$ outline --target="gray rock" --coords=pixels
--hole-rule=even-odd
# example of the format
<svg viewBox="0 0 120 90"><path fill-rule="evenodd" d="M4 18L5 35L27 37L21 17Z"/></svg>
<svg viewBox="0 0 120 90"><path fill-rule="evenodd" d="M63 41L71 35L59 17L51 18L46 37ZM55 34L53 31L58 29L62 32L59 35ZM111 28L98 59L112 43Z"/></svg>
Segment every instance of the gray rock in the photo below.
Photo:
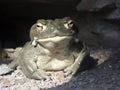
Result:
<svg viewBox="0 0 120 90"><path fill-rule="evenodd" d="M98 11L102 8L104 7L112 4L115 3L115 0L80 0L82 1L78 4L77 9L79 11L83 10L88 11Z"/></svg>
<svg viewBox="0 0 120 90"><path fill-rule="evenodd" d="M13 70L11 69L7 66L8 65L3 64L0 66L0 75L2 75L11 71Z"/></svg>
<svg viewBox="0 0 120 90"><path fill-rule="evenodd" d="M104 17L107 19L116 20L120 20L120 8L116 9Z"/></svg>
<svg viewBox="0 0 120 90"><path fill-rule="evenodd" d="M79 16L83 18L79 18L79 21L77 22L79 27L79 38L84 42L91 46L96 46L101 47L99 46L108 47L120 47L119 44L120 46L120 33L119 29L120 29L119 23L109 21L100 19L100 18L95 17L97 16L88 15L84 16L86 15L82 16Z"/></svg>
<svg viewBox="0 0 120 90"><path fill-rule="evenodd" d="M120 0L115 0L116 2L117 9L118 8L120 8Z"/></svg>

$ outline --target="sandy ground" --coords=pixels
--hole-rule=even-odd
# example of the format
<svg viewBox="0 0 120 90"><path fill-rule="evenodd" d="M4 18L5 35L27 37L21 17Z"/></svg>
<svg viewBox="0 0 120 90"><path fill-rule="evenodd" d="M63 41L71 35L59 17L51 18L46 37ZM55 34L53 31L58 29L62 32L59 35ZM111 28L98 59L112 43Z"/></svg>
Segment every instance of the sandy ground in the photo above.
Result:
<svg viewBox="0 0 120 90"><path fill-rule="evenodd" d="M120 90L120 49L114 49L108 48L110 49L99 48L101 49L91 49L91 57L95 58L93 59L98 59L98 65L92 69L83 71L84 72L79 73L75 76L71 77L73 76L64 77L62 71L54 72L55 71L50 72L51 74L50 79L44 80L38 80L30 79L25 76L20 69L20 67L16 67L18 68L13 72L10 74L2 76L0 76L0 90ZM21 48L16 48L18 49L10 49L8 53L10 59L15 59L17 56L20 49ZM0 65L7 63L5 62L9 63L10 60L9 59L5 60L7 59L0 61Z"/></svg>

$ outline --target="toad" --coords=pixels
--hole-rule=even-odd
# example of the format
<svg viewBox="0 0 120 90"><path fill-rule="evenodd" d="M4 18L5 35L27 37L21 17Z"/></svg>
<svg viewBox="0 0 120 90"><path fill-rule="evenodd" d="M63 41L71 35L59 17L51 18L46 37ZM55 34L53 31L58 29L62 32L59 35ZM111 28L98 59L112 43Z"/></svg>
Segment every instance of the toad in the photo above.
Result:
<svg viewBox="0 0 120 90"><path fill-rule="evenodd" d="M37 22L31 27L30 32L30 37L31 41L26 43L23 48L20 52L18 58L8 65L11 69L13 69L17 66L19 65L21 68L23 72L27 77L37 79L45 79L49 77L49 73L46 71L64 71L64 75L67 76L71 74L74 75L81 66L81 64L84 59L89 53L89 52L85 44L79 40L76 36L75 30L73 29L74 25L72 19L69 17L65 17L61 19L50 20L52 19L45 20L43 19L37 20Z"/></svg>

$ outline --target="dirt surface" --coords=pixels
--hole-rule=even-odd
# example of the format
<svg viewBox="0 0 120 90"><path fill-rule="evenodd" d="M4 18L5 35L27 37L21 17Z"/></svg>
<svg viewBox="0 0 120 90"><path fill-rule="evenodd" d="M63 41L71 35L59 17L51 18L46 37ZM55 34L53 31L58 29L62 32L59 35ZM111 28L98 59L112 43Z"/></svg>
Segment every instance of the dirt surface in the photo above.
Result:
<svg viewBox="0 0 120 90"><path fill-rule="evenodd" d="M50 79L44 80L36 80L27 78L22 72L19 66L17 69L13 72L11 74L0 76L0 90L120 90L120 49L114 49L108 48L110 49L99 48L101 49L91 49L91 57L95 58L93 59L98 59L98 65L92 69L84 71L80 73L73 77L72 76L64 77L62 71L56 72L50 72L51 74ZM21 48L16 48L18 49L7 49L7 51L9 58L5 59L0 61L0 65L11 62L10 61L10 59L15 59L19 53L19 52Z"/></svg>

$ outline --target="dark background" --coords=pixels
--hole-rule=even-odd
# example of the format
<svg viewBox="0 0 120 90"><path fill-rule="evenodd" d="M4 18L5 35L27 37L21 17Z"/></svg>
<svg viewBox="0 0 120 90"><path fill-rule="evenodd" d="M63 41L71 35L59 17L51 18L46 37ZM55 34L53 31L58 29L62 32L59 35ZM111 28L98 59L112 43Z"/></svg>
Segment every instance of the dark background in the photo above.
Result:
<svg viewBox="0 0 120 90"><path fill-rule="evenodd" d="M67 16L69 16L75 10L76 2L67 1L63 2L59 1L57 2L51 1L53 2L38 0L29 1L31 0L17 1L12 0L11 2L6 0L7 1L3 0L4 1L0 1L0 19L1 23L0 27L0 38L2 42L2 48L3 47L10 46L6 45L3 45L4 43L9 41L11 41L17 44L14 46L18 45L24 44L24 43L29 40L29 30L32 24L36 22L37 19L42 19L40 18L49 19L47 18L52 19ZM15 45L10 45L13 46Z"/></svg>
<svg viewBox="0 0 120 90"><path fill-rule="evenodd" d="M25 42L29 40L29 33L30 27L37 21L35 20L43 18L46 19L50 19L61 18L66 16L70 16L74 18L79 28L80 38L81 39L90 45L93 45L98 46L103 44L103 46L118 47L119 47L120 41L118 38L120 38L120 29L119 25L120 21L120 8L119 10L120 5L119 0L71 0L26 0L22 1L10 0L12 1L6 0L0 0L0 22L1 20L0 29L0 44L2 48L8 47L12 47L21 46L25 44ZM114 44L113 46L113 42L114 40ZM93 43L90 42L93 41Z"/></svg>

